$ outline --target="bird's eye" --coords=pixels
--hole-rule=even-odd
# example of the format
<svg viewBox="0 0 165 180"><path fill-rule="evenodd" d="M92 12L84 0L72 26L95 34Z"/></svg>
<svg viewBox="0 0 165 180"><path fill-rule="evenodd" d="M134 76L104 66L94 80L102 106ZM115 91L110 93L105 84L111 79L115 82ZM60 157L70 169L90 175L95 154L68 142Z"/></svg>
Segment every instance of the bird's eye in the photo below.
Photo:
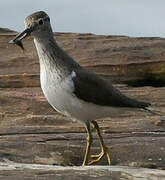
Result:
<svg viewBox="0 0 165 180"><path fill-rule="evenodd" d="M43 24L43 20L39 20L38 24L39 22L39 25L41 25Z"/></svg>

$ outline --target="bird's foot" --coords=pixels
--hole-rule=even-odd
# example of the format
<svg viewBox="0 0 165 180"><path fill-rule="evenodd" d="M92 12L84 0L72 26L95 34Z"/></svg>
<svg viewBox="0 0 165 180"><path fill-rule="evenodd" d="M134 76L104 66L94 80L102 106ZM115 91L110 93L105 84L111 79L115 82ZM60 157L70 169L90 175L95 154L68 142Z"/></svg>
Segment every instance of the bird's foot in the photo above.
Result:
<svg viewBox="0 0 165 180"><path fill-rule="evenodd" d="M102 150L101 153L93 155L91 155L91 158L93 159L97 158L96 159L101 157L102 156L106 155L105 154Z"/></svg>
<svg viewBox="0 0 165 180"><path fill-rule="evenodd" d="M103 148L105 149L102 149L101 153L96 155L91 155L91 158L94 160L92 160L87 164L89 165L99 162L106 154L107 160L109 165L111 165L111 160L110 155L107 149L108 148Z"/></svg>

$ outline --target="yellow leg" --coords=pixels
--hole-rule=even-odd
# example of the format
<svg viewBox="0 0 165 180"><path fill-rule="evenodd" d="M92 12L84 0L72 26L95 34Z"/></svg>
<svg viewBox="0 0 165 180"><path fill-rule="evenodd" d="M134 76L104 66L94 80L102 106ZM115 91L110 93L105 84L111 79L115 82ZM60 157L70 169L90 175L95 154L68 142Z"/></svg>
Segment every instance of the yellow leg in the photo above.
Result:
<svg viewBox="0 0 165 180"><path fill-rule="evenodd" d="M90 128L90 124L87 124L86 127L88 135L87 140L87 145L85 154L82 166L88 165L89 158L91 145L92 143L92 136Z"/></svg>
<svg viewBox="0 0 165 180"><path fill-rule="evenodd" d="M89 163L87 164L89 165L95 163L99 161L106 155L107 157L108 162L109 166L111 163L111 159L107 148L104 143L103 139L101 135L100 129L96 121L92 121L92 123L94 126L96 130L99 140L101 149L101 153L97 155L93 155L90 157L95 158L97 158L93 160Z"/></svg>

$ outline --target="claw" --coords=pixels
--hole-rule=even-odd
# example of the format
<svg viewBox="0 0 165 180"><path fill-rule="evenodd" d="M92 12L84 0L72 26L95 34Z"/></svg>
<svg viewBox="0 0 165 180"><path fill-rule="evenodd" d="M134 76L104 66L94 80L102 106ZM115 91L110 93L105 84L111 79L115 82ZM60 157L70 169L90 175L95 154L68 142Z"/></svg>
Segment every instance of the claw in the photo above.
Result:
<svg viewBox="0 0 165 180"><path fill-rule="evenodd" d="M95 159L94 159L87 164L90 165L98 162L104 157L105 153L101 152L103 153L101 153L98 155L92 155L95 156L99 156Z"/></svg>
<svg viewBox="0 0 165 180"><path fill-rule="evenodd" d="M90 165L98 162L106 155L107 156L107 160L109 165L111 165L111 159L109 154L110 153L106 151L108 150L102 150L100 154L92 155L91 156L91 157L93 160L87 164Z"/></svg>
<svg viewBox="0 0 165 180"><path fill-rule="evenodd" d="M103 153L102 151L100 154L92 155L91 156L92 160L93 159L100 157Z"/></svg>

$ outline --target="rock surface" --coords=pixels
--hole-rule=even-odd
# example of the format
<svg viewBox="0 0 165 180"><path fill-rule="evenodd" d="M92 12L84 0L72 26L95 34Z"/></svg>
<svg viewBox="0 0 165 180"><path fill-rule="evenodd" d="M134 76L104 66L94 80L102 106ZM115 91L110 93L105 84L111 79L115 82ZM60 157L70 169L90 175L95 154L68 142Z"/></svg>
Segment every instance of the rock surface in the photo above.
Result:
<svg viewBox="0 0 165 180"><path fill-rule="evenodd" d="M165 89L164 85L165 73L165 39L159 38L132 38L124 36L98 36L91 34L56 33L58 43L83 66L114 82L127 83L125 84L116 85L120 90L130 96L141 100L150 101L152 105L151 109L162 115L154 115L147 112L134 111L122 113L117 117L98 120L106 143L111 153L112 163L112 167L91 167L93 176L97 179L108 179L107 177L114 179L124 178L127 179L138 179L147 177L151 179L164 178L164 172L152 169L143 169L142 174L136 174L141 171L140 167L165 169L165 158L164 154L165 150ZM62 166L77 166L81 165L83 159L86 143L86 133L84 128L80 123L68 121L67 118L60 115L51 108L44 97L39 86L39 65L36 53L31 38L25 40L24 44L26 51L22 52L20 48L7 43L18 33L4 29L0 29L0 135L0 163L0 179L21 179L20 174L24 174L27 179L34 179L34 176L40 179L50 178L65 179L74 173L74 180L79 175L83 178L85 177L89 179L91 174L90 168L72 167L65 168ZM92 150L94 154L99 152L99 145L96 134L93 131L94 137L93 147ZM107 161L103 159L100 165L107 165ZM45 166L48 165L61 165L61 167L54 166ZM132 87L127 85L133 85L138 87ZM57 172L53 170L57 168ZM152 172L155 175L151 176ZM130 168L133 166L137 168ZM64 177L64 170L66 174Z"/></svg>
<svg viewBox="0 0 165 180"><path fill-rule="evenodd" d="M55 33L56 39L59 45L63 48L82 65L88 69L108 78L115 82L134 84L140 83L149 85L151 84L156 86L156 83L163 85L165 84L165 38L132 38L125 36L102 36L90 34L62 33ZM18 33L11 31L7 30L7 31L0 29L0 58L1 56L0 65L1 69L0 74L0 87L11 87L11 85L17 87L23 87L27 76L28 80L30 78L31 83L25 85L27 86L38 86L39 74L39 64L35 48L31 38L24 41L24 45L26 50L24 52L18 47L7 43ZM14 80L11 75L15 74L18 75L18 79ZM9 76L2 76L7 75Z"/></svg>
<svg viewBox="0 0 165 180"><path fill-rule="evenodd" d="M98 180L120 180L118 179L127 180L135 180L144 179L144 180L148 179L153 180L157 179L160 180L164 180L165 178L165 171L142 168L137 169L125 166L126 167L118 166L100 166L74 167L69 167L57 166L47 165L29 164L25 164L13 163L7 162L9 163L0 163L0 179L7 180L22 180L26 179L31 180L37 179L60 180L85 180L83 179L89 180L93 179Z"/></svg>

